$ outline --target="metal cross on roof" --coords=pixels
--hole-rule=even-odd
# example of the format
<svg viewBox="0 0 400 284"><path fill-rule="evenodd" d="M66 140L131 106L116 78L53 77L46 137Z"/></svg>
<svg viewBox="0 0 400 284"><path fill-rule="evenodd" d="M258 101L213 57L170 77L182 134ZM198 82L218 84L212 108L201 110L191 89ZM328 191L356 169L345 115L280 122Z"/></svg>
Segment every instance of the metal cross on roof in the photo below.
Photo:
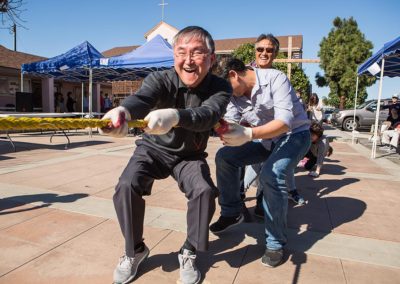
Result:
<svg viewBox="0 0 400 284"><path fill-rule="evenodd" d="M161 1L163 2L157 5L161 6L162 10L162 17L161 21L165 20L164 19L164 8L167 4L168 6L168 3L164 3L164 0Z"/></svg>

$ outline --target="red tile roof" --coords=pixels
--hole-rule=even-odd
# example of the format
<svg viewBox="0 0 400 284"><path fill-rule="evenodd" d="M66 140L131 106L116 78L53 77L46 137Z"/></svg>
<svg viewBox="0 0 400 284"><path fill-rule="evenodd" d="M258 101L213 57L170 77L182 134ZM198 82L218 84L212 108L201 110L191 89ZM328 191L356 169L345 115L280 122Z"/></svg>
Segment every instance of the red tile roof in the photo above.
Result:
<svg viewBox="0 0 400 284"><path fill-rule="evenodd" d="M140 46L141 45L136 45L132 46L129 46L115 47L111 49L107 50L103 52L102 51L103 56L108 57L116 56L119 55L132 51Z"/></svg>
<svg viewBox="0 0 400 284"><path fill-rule="evenodd" d="M246 38L241 38L225 39L215 40L216 50L217 53L231 52L242 44L247 43L254 43L257 38L255 37L250 37ZM136 45L134 46L129 46L115 47L111 49L107 50L101 53L106 57L117 56L131 51L140 46ZM303 41L303 35L292 35L292 47L294 50L298 50L302 49ZM276 36L280 43L280 50L287 50L288 46L288 36Z"/></svg>
<svg viewBox="0 0 400 284"><path fill-rule="evenodd" d="M47 59L47 58L30 54L25 53L11 50L1 45L0 46L0 66L9 68L20 69L22 64L27 63L43 60Z"/></svg>
<svg viewBox="0 0 400 284"><path fill-rule="evenodd" d="M243 38L225 39L215 40L216 52L230 52L237 48L241 45L245 43L253 43L255 42L257 38L255 37L251 37L249 38ZM302 45L303 37L302 35L293 35L292 38L292 48L295 49L302 49ZM288 37L290 36L277 36L278 41L279 39L280 45L280 50L287 50L288 46Z"/></svg>

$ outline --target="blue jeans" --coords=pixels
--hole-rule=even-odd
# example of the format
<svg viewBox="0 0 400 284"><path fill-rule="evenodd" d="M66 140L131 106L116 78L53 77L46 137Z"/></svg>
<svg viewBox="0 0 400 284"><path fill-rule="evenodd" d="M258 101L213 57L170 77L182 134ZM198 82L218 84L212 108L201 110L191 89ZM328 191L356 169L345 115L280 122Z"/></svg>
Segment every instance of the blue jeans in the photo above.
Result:
<svg viewBox="0 0 400 284"><path fill-rule="evenodd" d="M308 150L310 145L310 135L309 130L287 135L278 140L271 151L266 150L260 142L256 141L250 142L238 147L223 147L217 152L216 157L217 186L220 192L219 201L221 208L221 215L227 217L237 216L241 213L242 203L240 196L240 168L245 166L259 163L263 163L259 177L259 184L263 193L263 205L265 216L266 245L268 249L277 250L282 248L287 243L286 233L287 197L287 186L286 181L289 175L292 175L295 168L298 163L304 156Z"/></svg>
<svg viewBox="0 0 400 284"><path fill-rule="evenodd" d="M244 191L247 191L252 185L256 187L257 187L257 191L256 195L257 199L257 206L262 206L263 195L262 192L261 188L259 185L259 175L261 170L262 164L256 164L252 165L246 166L245 170L244 179L243 184L244 182ZM287 175L286 183L288 191L288 192L296 190L295 178L294 174L294 170L293 168L292 172Z"/></svg>

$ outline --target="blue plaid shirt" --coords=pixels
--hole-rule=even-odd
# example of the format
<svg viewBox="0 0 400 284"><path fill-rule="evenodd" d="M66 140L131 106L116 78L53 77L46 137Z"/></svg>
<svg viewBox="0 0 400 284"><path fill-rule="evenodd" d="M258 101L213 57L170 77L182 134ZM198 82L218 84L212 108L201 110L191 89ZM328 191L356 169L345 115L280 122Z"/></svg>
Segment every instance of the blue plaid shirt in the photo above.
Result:
<svg viewBox="0 0 400 284"><path fill-rule="evenodd" d="M291 133L295 133L309 129L310 122L302 105L286 75L280 71L275 69L264 69L254 68L256 79L256 83L252 90L250 98L243 96L238 97L232 96L225 115L226 120L234 121L239 123L246 122L253 126L261 126L273 120L279 120L283 122L289 127L290 131L276 138L261 140L265 147L269 150L272 142L276 141L283 136Z"/></svg>

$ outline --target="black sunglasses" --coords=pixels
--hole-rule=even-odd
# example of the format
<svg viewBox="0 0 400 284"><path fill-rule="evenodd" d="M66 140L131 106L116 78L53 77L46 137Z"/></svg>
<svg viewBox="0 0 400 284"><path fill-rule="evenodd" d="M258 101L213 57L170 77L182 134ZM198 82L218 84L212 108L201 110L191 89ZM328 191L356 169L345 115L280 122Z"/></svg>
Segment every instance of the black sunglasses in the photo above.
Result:
<svg viewBox="0 0 400 284"><path fill-rule="evenodd" d="M262 53L265 51L268 53L272 53L275 51L273 50L275 49L271 48L258 47L257 46L256 51Z"/></svg>

